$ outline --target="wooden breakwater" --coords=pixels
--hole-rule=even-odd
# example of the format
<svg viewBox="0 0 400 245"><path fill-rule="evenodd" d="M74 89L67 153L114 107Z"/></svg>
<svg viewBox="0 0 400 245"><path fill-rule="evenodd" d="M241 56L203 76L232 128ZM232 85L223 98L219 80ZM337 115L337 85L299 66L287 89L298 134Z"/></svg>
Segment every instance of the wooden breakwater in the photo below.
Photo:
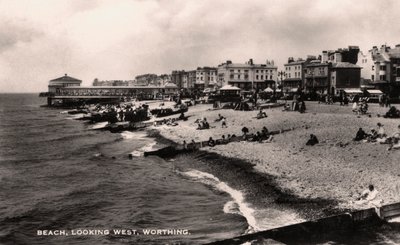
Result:
<svg viewBox="0 0 400 245"><path fill-rule="evenodd" d="M255 244L276 244L273 242L289 244L306 244L312 241L327 241L331 237L336 237L345 234L351 233L355 230L365 227L375 227L384 224L389 220L400 216L400 203L394 203L380 207L380 218L377 214L375 208L371 208L333 216L316 220L304 222L268 230L245 235L229 239L213 242L208 244L230 244L228 245L242 244L247 242L251 242Z"/></svg>

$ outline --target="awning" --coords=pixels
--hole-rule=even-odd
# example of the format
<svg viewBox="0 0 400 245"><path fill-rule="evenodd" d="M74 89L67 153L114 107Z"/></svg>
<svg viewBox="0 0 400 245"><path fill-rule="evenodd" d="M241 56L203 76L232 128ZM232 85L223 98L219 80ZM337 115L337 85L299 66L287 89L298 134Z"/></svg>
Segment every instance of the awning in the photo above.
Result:
<svg viewBox="0 0 400 245"><path fill-rule="evenodd" d="M353 94L364 93L359 89L343 89L344 92L348 94Z"/></svg>
<svg viewBox="0 0 400 245"><path fill-rule="evenodd" d="M384 93L380 90L374 89L370 89L372 90L368 90L367 89L368 93L373 94L382 94Z"/></svg>

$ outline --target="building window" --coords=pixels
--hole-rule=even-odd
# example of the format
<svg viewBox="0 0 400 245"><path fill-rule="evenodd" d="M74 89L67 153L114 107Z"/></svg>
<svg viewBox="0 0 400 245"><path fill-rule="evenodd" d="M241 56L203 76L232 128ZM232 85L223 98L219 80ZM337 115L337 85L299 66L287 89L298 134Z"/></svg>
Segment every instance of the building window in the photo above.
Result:
<svg viewBox="0 0 400 245"><path fill-rule="evenodd" d="M245 73L249 72L247 71L249 70L244 70Z"/></svg>
<svg viewBox="0 0 400 245"><path fill-rule="evenodd" d="M374 68L376 67L372 66L372 70L374 70Z"/></svg>
<svg viewBox="0 0 400 245"><path fill-rule="evenodd" d="M386 70L386 66L385 65L381 65L380 68L380 70Z"/></svg>
<svg viewBox="0 0 400 245"><path fill-rule="evenodd" d="M256 73L260 72L258 71L260 70L256 70Z"/></svg>
<svg viewBox="0 0 400 245"><path fill-rule="evenodd" d="M257 81L259 78L259 76L257 74L256 77Z"/></svg>
<svg viewBox="0 0 400 245"><path fill-rule="evenodd" d="M371 75L371 80L374 81L374 77L375 79L374 75Z"/></svg>
<svg viewBox="0 0 400 245"><path fill-rule="evenodd" d="M270 80L274 79L273 78L272 74L271 76L270 74Z"/></svg>
<svg viewBox="0 0 400 245"><path fill-rule="evenodd" d="M232 73L230 76L230 79L233 79L234 77L234 75Z"/></svg>
<svg viewBox="0 0 400 245"><path fill-rule="evenodd" d="M230 70L231 73L235 72L233 71L235 70Z"/></svg>
<svg viewBox="0 0 400 245"><path fill-rule="evenodd" d="M262 81L264 77L262 74L260 78Z"/></svg>
<svg viewBox="0 0 400 245"><path fill-rule="evenodd" d="M240 74L237 76L239 80L240 78L241 80L241 75Z"/></svg>
<svg viewBox="0 0 400 245"><path fill-rule="evenodd" d="M385 79L386 81L386 75L380 75L380 80L384 81Z"/></svg>
<svg viewBox="0 0 400 245"><path fill-rule="evenodd" d="M240 73L241 72L238 68L238 73Z"/></svg>

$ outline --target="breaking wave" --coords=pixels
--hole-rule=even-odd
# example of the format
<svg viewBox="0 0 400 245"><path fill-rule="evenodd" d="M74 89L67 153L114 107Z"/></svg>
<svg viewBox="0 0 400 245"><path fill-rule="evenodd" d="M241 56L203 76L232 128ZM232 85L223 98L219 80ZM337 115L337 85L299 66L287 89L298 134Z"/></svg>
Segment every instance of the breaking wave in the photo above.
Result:
<svg viewBox="0 0 400 245"><path fill-rule="evenodd" d="M223 212L228 213L239 214L246 218L246 220L249 226L246 233L249 233L261 230L256 221L254 214L255 210L251 208L249 204L245 202L244 194L241 191L234 189L224 182L221 181L216 177L214 175L196 170L190 170L185 172L181 172L179 173L190 178L201 182L207 185L209 185L219 190L229 194L233 200L228 202L224 205Z"/></svg>

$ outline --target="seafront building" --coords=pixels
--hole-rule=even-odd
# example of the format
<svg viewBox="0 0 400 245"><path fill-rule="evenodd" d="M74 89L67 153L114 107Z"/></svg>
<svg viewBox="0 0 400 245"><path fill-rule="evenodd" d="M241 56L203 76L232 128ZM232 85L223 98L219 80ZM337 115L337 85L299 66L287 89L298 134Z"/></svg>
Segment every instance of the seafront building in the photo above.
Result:
<svg viewBox="0 0 400 245"><path fill-rule="evenodd" d="M273 61L269 61L267 60L265 64L254 64L253 60L249 58L249 61L244 63L233 63L229 60L223 63L218 66L218 84L223 85L221 86L230 85L235 86L245 91L250 91L254 89L260 90L264 90L268 87L272 88L276 88L277 74L277 67L275 66Z"/></svg>
<svg viewBox="0 0 400 245"><path fill-rule="evenodd" d="M300 59L295 61L291 56L285 66L285 78L283 81L283 91L287 93L295 92L299 89L306 93L312 93L338 95L342 91L349 93L361 93L360 87L361 71L362 67L357 65L359 54L359 48L356 46L349 46L348 48L326 51L322 51L322 55L317 58L316 56L308 56L306 60Z"/></svg>
<svg viewBox="0 0 400 245"><path fill-rule="evenodd" d="M292 92L297 92L298 89L302 89L304 87L305 75L307 71L305 66L311 62L309 61L316 60L316 56L308 56L306 60L299 58L295 61L293 57L289 57L287 63L283 65L285 66L284 73L284 78L282 82L282 86L283 92L287 93Z"/></svg>
<svg viewBox="0 0 400 245"><path fill-rule="evenodd" d="M198 91L203 91L206 89L212 89L217 88L217 68L213 67L198 67L196 71L196 80L194 84L194 89Z"/></svg>
<svg viewBox="0 0 400 245"><path fill-rule="evenodd" d="M369 51L372 57L372 64L373 62L372 71L372 83L382 90L389 94L397 95L400 94L400 43L393 48L389 46L383 44L379 49L375 46Z"/></svg>

